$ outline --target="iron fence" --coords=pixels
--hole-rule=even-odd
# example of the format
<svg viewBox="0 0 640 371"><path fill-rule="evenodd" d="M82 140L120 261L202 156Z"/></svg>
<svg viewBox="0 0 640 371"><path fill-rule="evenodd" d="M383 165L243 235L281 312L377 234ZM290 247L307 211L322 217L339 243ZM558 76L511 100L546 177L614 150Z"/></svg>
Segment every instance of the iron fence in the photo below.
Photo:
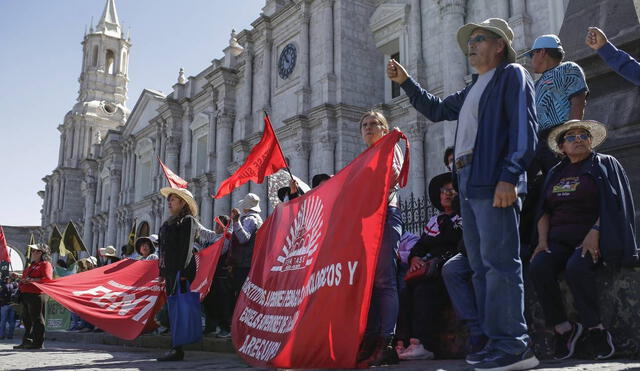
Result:
<svg viewBox="0 0 640 371"><path fill-rule="evenodd" d="M433 216L438 214L439 210L434 207L425 197L415 197L413 193L411 193L408 198L404 199L400 198L399 203L405 232L406 230L419 236L429 219Z"/></svg>

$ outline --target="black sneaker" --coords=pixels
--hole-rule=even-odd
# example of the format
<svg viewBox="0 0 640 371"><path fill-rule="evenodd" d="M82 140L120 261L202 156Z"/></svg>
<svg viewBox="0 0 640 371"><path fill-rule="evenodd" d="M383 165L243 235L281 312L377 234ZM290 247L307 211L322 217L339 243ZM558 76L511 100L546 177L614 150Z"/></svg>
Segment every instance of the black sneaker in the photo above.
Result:
<svg viewBox="0 0 640 371"><path fill-rule="evenodd" d="M589 330L588 343L591 354L595 359L602 360L610 358L615 354L615 348L612 341L612 337L610 333L605 329L596 329L598 328Z"/></svg>
<svg viewBox="0 0 640 371"><path fill-rule="evenodd" d="M555 348L554 357L555 360L563 360L572 357L574 353L576 344L583 332L583 326L579 323L571 323L572 327L571 329L563 334L554 333L554 344Z"/></svg>
<svg viewBox="0 0 640 371"><path fill-rule="evenodd" d="M537 367L539 365L539 361L535 356L533 352L529 347L526 350L519 354L509 354L499 350L493 352L481 362L474 365L474 370L496 371L525 370Z"/></svg>
<svg viewBox="0 0 640 371"><path fill-rule="evenodd" d="M490 356L492 352L490 348L488 343L487 343L482 350L478 351L477 352L468 354L465 358L465 362L470 365L474 365L484 361L484 359Z"/></svg>

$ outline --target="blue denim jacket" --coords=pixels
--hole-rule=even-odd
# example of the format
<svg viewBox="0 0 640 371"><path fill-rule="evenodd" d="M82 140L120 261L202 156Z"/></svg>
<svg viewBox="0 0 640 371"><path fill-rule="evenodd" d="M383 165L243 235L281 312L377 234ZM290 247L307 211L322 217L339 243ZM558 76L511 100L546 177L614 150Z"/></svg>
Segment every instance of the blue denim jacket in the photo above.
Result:
<svg viewBox="0 0 640 371"><path fill-rule="evenodd" d="M518 193L526 193L526 169L535 155L535 147L537 143L537 125L535 103L535 93L533 81L528 72L519 64L504 62L496 68L496 72L483 93L479 102L478 129L473 154L470 178L466 194L471 198L493 198L496 184L501 180L518 186ZM414 79L410 78L401 85L414 107L431 121L457 120L462 106L472 85L443 99L426 92Z"/></svg>

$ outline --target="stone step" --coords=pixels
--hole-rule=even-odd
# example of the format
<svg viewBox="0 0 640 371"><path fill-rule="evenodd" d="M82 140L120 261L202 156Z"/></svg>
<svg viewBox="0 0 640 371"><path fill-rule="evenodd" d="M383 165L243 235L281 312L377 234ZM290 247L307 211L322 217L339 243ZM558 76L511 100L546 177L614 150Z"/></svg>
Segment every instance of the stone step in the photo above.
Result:
<svg viewBox="0 0 640 371"><path fill-rule="evenodd" d="M47 340L57 341L70 343L93 344L116 345L126 347L153 348L165 350L170 348L171 339L171 335L164 335L144 334L133 340L124 340L107 333L103 333L87 332L83 333L75 331L47 331L45 335L45 345ZM193 350L224 353L235 353L231 339L221 339L213 337L204 337L202 341L197 343L191 344L184 347L185 350ZM16 329L14 338L21 339L24 329Z"/></svg>

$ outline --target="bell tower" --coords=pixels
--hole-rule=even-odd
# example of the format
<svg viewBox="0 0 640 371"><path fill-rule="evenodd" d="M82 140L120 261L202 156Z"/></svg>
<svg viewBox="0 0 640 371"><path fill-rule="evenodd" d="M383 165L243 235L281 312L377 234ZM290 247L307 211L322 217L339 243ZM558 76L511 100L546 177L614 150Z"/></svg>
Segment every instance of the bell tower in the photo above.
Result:
<svg viewBox="0 0 640 371"><path fill-rule="evenodd" d="M46 184L42 214L42 226L46 227L56 223L60 225L71 220L76 221L82 220L84 209L84 201L81 186L83 180L82 161L99 154L92 153L95 144L111 130L120 130L126 122L130 110L126 107L128 76L128 63L131 44L130 36L124 37L117 14L114 0L105 0L105 6L97 26L92 24L82 40L82 67L79 79L79 90L75 105L65 116L62 124L57 127L60 132L60 141L58 165L51 174L43 179Z"/></svg>
<svg viewBox="0 0 640 371"><path fill-rule="evenodd" d="M124 37L118 18L114 0L106 0L105 6L101 18L96 26L91 25L82 42L83 50L82 68L79 79L80 86L76 103L72 109L65 117L64 124L59 127L61 134L61 143L59 159L59 166L68 167L77 167L80 161L88 157L98 132L104 134L109 130L113 130L125 124L129 111L125 105L127 98L128 70L128 62L131 45L130 37Z"/></svg>

